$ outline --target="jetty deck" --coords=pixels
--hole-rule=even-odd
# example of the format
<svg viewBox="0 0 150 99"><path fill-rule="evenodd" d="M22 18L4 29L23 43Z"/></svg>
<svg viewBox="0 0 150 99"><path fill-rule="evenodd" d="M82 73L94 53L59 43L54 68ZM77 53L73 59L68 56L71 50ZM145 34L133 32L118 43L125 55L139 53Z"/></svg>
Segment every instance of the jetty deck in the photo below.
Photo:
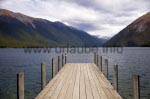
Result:
<svg viewBox="0 0 150 99"><path fill-rule="evenodd" d="M68 63L63 66L63 67L54 77L44 88L38 95L35 99L122 99L122 98L118 93L112 86L105 76L104 75L97 66L93 63Z"/></svg>

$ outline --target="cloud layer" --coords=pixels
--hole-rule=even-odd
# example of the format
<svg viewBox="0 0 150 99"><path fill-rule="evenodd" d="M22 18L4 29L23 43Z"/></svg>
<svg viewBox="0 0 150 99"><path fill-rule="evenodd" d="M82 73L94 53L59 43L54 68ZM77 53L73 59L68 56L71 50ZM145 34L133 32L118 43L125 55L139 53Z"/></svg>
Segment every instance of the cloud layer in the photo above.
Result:
<svg viewBox="0 0 150 99"><path fill-rule="evenodd" d="M148 0L0 0L0 8L8 9L9 10L22 13L30 16L42 18L47 19L51 21L61 21L67 24L86 31L91 34L93 35L112 36L114 35L133 21L140 16L148 12L149 12L150 6L150 1Z"/></svg>

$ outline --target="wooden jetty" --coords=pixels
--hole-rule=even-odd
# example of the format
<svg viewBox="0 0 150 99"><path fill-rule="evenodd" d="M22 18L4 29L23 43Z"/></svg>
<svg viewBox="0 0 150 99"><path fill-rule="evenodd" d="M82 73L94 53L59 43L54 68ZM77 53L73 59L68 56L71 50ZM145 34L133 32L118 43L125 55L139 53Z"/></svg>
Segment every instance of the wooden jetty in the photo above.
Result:
<svg viewBox="0 0 150 99"><path fill-rule="evenodd" d="M94 62L92 63L67 63L67 54L62 54L64 55L58 56L58 72L56 72L56 62L55 58L52 58L52 79L48 82L50 83L46 84L46 63L44 62L41 63L41 92L34 98L37 99L124 99L119 95L118 90L118 65L114 65L113 86L111 84L107 79L108 77L108 59L104 59L104 66L102 66L102 56L98 57L100 56L96 54L94 56ZM17 74L17 99L24 99L24 74L25 73L21 72ZM139 77L137 74L133 74L133 99L140 99L139 82Z"/></svg>
<svg viewBox="0 0 150 99"><path fill-rule="evenodd" d="M99 69L94 63L67 63L47 85L39 94L35 99L122 99L122 98L112 86L110 83Z"/></svg>

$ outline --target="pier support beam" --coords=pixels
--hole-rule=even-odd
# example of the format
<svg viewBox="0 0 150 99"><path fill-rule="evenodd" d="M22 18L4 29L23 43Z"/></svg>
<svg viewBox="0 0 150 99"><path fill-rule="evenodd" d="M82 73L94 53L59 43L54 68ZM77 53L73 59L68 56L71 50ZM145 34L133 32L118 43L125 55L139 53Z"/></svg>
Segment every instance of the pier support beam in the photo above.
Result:
<svg viewBox="0 0 150 99"><path fill-rule="evenodd" d="M61 68L61 64L59 63L61 63L60 60L60 56L58 56L58 73Z"/></svg>
<svg viewBox="0 0 150 99"><path fill-rule="evenodd" d="M104 74L106 77L107 79L108 77L108 59L105 59L104 62L105 63L104 68Z"/></svg>
<svg viewBox="0 0 150 99"><path fill-rule="evenodd" d="M100 56L100 69L102 72L102 56Z"/></svg>
<svg viewBox="0 0 150 99"><path fill-rule="evenodd" d="M52 78L55 76L56 72L56 63L54 58L52 58Z"/></svg>
<svg viewBox="0 0 150 99"><path fill-rule="evenodd" d="M133 99L140 99L140 95L139 86L139 75L135 74L133 74Z"/></svg>
<svg viewBox="0 0 150 99"><path fill-rule="evenodd" d="M62 54L62 68L64 65L64 54Z"/></svg>
<svg viewBox="0 0 150 99"><path fill-rule="evenodd" d="M67 62L67 54L65 52L65 65Z"/></svg>
<svg viewBox="0 0 150 99"><path fill-rule="evenodd" d="M96 64L99 68L99 54L97 54L96 57L96 63L98 64Z"/></svg>
<svg viewBox="0 0 150 99"><path fill-rule="evenodd" d="M100 65L100 57L98 53L97 55L97 66L99 69Z"/></svg>
<svg viewBox="0 0 150 99"><path fill-rule="evenodd" d="M25 73L21 72L17 74L17 99L24 99L24 74Z"/></svg>
<svg viewBox="0 0 150 99"><path fill-rule="evenodd" d="M45 89L44 88L46 85L46 64L47 63L43 62L41 64L41 89Z"/></svg>
<svg viewBox="0 0 150 99"><path fill-rule="evenodd" d="M96 53L94 53L94 62L96 65Z"/></svg>
<svg viewBox="0 0 150 99"><path fill-rule="evenodd" d="M96 66L97 64L97 58L98 54L96 52L96 58L95 56L96 60L95 59L96 62Z"/></svg>
<svg viewBox="0 0 150 99"><path fill-rule="evenodd" d="M114 65L114 78L113 76L114 80L113 79L114 82L114 88L118 93L118 65Z"/></svg>

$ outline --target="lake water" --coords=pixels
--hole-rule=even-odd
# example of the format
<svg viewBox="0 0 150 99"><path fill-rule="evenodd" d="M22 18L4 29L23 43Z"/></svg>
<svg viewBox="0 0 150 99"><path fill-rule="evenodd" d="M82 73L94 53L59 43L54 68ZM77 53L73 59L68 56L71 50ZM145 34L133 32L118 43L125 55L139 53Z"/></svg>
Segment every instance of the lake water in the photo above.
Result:
<svg viewBox="0 0 150 99"><path fill-rule="evenodd" d="M42 61L45 61L47 65L47 83L51 78L51 61L52 57L58 58L57 57L62 54L60 53L56 53L54 48L50 53L42 53L44 52L39 53L35 53L33 52L29 53L25 53L23 49L11 49L3 48L5 49L0 49L0 99L16 99L16 74L19 72L23 71L25 74L25 99L32 99L39 93L41 89L40 82L41 76L40 78L41 71L41 67L40 65ZM141 99L150 99L150 48L143 48L137 47L127 48L128 47L124 48L122 53L114 52L103 52L103 48L99 48L99 52L103 57L103 59L108 59L109 69L109 78L110 82L112 82L113 72L113 66L114 64L118 64L119 68L118 67L119 73L119 92L121 96L125 99L133 99L132 96L132 74L136 73L140 75L140 89ZM93 57L93 53L79 53L73 53L75 54L68 53L67 56L67 62L93 62L94 58Z"/></svg>

